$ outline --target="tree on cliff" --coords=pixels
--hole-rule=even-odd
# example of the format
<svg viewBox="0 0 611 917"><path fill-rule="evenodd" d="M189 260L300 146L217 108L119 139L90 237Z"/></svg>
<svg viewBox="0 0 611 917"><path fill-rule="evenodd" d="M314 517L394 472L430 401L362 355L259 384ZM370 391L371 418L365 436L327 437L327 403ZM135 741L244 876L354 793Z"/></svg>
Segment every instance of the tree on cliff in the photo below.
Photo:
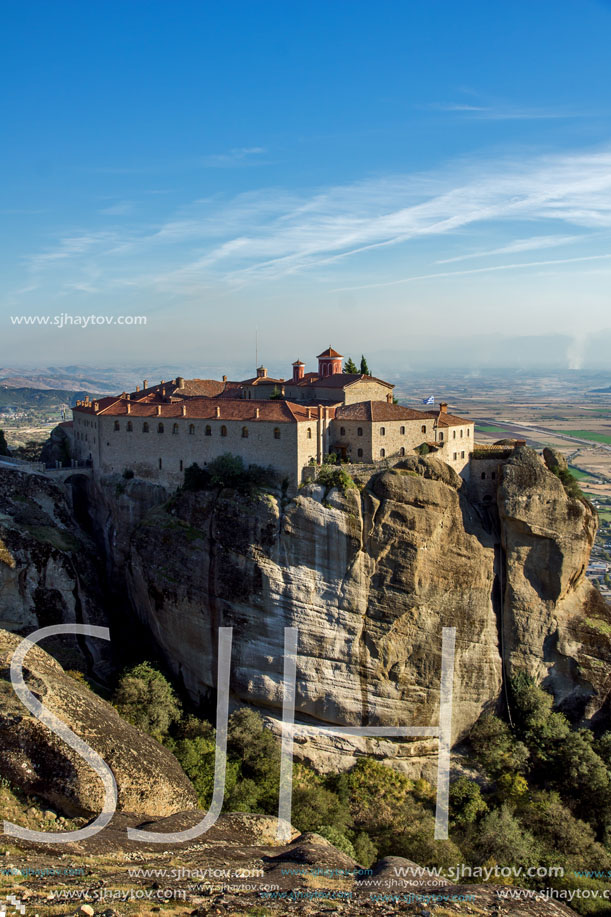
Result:
<svg viewBox="0 0 611 917"><path fill-rule="evenodd" d="M363 354L361 357L360 369L360 373L367 376L371 375L368 365L367 360Z"/></svg>
<svg viewBox="0 0 611 917"><path fill-rule="evenodd" d="M5 437L4 430L0 429L0 455L6 456L10 455L7 442Z"/></svg>
<svg viewBox="0 0 611 917"><path fill-rule="evenodd" d="M348 374L358 374L359 370L354 362L350 356L344 366L344 372Z"/></svg>
<svg viewBox="0 0 611 917"><path fill-rule="evenodd" d="M181 707L172 687L164 675L148 662L143 662L124 673L120 679L113 698L113 702L118 711L126 720L159 740L168 733L171 726L181 718Z"/></svg>

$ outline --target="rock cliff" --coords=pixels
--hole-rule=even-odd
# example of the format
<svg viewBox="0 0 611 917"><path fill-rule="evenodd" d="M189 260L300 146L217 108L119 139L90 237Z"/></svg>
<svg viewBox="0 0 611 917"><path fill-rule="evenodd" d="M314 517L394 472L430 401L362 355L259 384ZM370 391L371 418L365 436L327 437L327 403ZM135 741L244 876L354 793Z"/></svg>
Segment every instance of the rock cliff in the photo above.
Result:
<svg viewBox="0 0 611 917"><path fill-rule="evenodd" d="M441 627L457 627L453 709L453 740L463 738L482 711L503 702L503 678L520 667L551 686L560 704L585 720L606 714L609 693L611 614L584 576L596 527L595 512L585 503L568 495L559 479L532 450L522 447L505 463L496 506L483 506L449 467L434 459L409 458L399 467L372 475L360 488L327 491L319 485L307 485L290 501L271 494L249 499L232 491L179 493L163 504L158 492L143 496L141 483L128 482L120 499L129 507L131 486L137 495L130 514L110 498L117 482L107 482L104 513L125 566L125 583L133 610L150 630L174 672L195 699L206 697L215 687L218 626L234 626L231 690L234 703L252 703L276 721L281 711L284 627L299 627L297 717L307 723L370 725L435 725L438 721ZM320 737L300 740L295 751L321 769L350 767L358 753L379 754L410 773L431 773L436 753L435 740L383 740Z"/></svg>
<svg viewBox="0 0 611 917"><path fill-rule="evenodd" d="M118 788L117 810L138 814L170 815L197 806L195 791L174 757L156 741L124 721L112 706L93 693L86 685L66 674L56 660L39 647L33 647L26 656L24 670L25 683L44 706L56 715L101 755L113 772ZM104 788L91 766L22 706L9 681L9 668L12 654L21 639L0 629L0 774L26 793L39 795L65 815L87 817L99 814L104 800Z"/></svg>

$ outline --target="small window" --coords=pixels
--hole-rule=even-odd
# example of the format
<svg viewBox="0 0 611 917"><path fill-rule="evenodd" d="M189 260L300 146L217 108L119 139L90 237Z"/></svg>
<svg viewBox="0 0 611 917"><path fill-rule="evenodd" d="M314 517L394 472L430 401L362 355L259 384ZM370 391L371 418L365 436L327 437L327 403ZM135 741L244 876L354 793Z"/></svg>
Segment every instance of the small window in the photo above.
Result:
<svg viewBox="0 0 611 917"><path fill-rule="evenodd" d="M491 479L494 480L495 480L496 476L496 472L492 472L491 475Z"/></svg>
<svg viewBox="0 0 611 917"><path fill-rule="evenodd" d="M211 436L212 434L211 426L210 425L206 425L205 430L205 436Z"/></svg>
<svg viewBox="0 0 611 917"><path fill-rule="evenodd" d="M363 456L363 449L361 448L360 447L357 451L358 458Z"/></svg>
<svg viewBox="0 0 611 917"><path fill-rule="evenodd" d="M405 447L401 447L400 450L400 454L401 456L405 456Z"/></svg>
<svg viewBox="0 0 611 917"><path fill-rule="evenodd" d="M383 447L380 451L380 457L383 458L384 458L386 454L384 449Z"/></svg>
<svg viewBox="0 0 611 917"><path fill-rule="evenodd" d="M242 430L241 434L242 438L248 438L249 432L248 433L248 429L245 425L243 428L242 426Z"/></svg>
<svg viewBox="0 0 611 917"><path fill-rule="evenodd" d="M460 433L460 438L463 438L463 431L461 428Z"/></svg>
<svg viewBox="0 0 611 917"><path fill-rule="evenodd" d="M453 433L453 437L455 440L456 436L456 430L454 430Z"/></svg>
<svg viewBox="0 0 611 917"><path fill-rule="evenodd" d="M340 436L345 436L345 429L344 427L340 427Z"/></svg>
<svg viewBox="0 0 611 917"><path fill-rule="evenodd" d="M467 429L466 433L467 437L470 437L470 429Z"/></svg>
<svg viewBox="0 0 611 917"><path fill-rule="evenodd" d="M278 427L274 428L274 434L273 434L275 439L280 439L280 428L276 428Z"/></svg>
<svg viewBox="0 0 611 917"><path fill-rule="evenodd" d="M421 432L425 434L426 434L427 430L427 429L426 425L422 425L421 428Z"/></svg>
<svg viewBox="0 0 611 917"><path fill-rule="evenodd" d="M380 434L380 436L385 436L385 432L386 432L384 427L381 427L379 432Z"/></svg>
<svg viewBox="0 0 611 917"><path fill-rule="evenodd" d="M133 425L131 421L129 421L127 422L127 426L126 428L128 432L132 432L133 430Z"/></svg>
<svg viewBox="0 0 611 917"><path fill-rule="evenodd" d="M482 480L486 478L486 473L484 472L481 473L481 478Z"/></svg>
<svg viewBox="0 0 611 917"><path fill-rule="evenodd" d="M148 422L144 422L143 424L142 431L144 433L148 433L149 431L149 426Z"/></svg>
<svg viewBox="0 0 611 917"><path fill-rule="evenodd" d="M401 426L400 429L400 433L401 435L405 435L406 430L405 426Z"/></svg>
<svg viewBox="0 0 611 917"><path fill-rule="evenodd" d="M444 434L442 430L439 434L439 440L441 443L444 439Z"/></svg>
<svg viewBox="0 0 611 917"><path fill-rule="evenodd" d="M179 427L178 423L175 423L173 424L172 433L175 435L179 433Z"/></svg>
<svg viewBox="0 0 611 917"><path fill-rule="evenodd" d="M357 434L358 436L362 436L363 434L363 428L359 427L357 430Z"/></svg>
<svg viewBox="0 0 611 917"><path fill-rule="evenodd" d="M162 458L159 458L158 462L160 471L162 468Z"/></svg>
<svg viewBox="0 0 611 917"><path fill-rule="evenodd" d="M454 461L457 460L457 454L455 451L453 454L453 459Z"/></svg>
<svg viewBox="0 0 611 917"><path fill-rule="evenodd" d="M311 428L307 428L306 434L306 438L311 439L312 437L312 433Z"/></svg>
<svg viewBox="0 0 611 917"><path fill-rule="evenodd" d="M181 458L179 465L181 473L183 470L183 461Z"/></svg>
<svg viewBox="0 0 611 917"><path fill-rule="evenodd" d="M164 427L163 423L159 423L158 426L158 433L160 434L164 433Z"/></svg>
<svg viewBox="0 0 611 917"><path fill-rule="evenodd" d="M461 458L464 459L465 457L465 452L463 451L461 451Z"/></svg>
<svg viewBox="0 0 611 917"><path fill-rule="evenodd" d="M119 431L120 429L120 425L119 421L115 421L114 424L114 429L115 431Z"/></svg>
<svg viewBox="0 0 611 917"><path fill-rule="evenodd" d="M195 426L194 424L190 424L189 427L189 435L194 435L195 433Z"/></svg>
<svg viewBox="0 0 611 917"><path fill-rule="evenodd" d="M220 431L221 438L222 437L226 437L227 435L227 429L225 425L222 425Z"/></svg>

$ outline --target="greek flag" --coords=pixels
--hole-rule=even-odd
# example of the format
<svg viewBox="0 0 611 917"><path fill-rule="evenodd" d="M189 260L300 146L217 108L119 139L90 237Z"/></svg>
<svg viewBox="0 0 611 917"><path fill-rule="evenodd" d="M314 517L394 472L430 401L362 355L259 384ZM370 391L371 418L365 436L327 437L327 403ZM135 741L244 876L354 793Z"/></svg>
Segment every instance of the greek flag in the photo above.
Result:
<svg viewBox="0 0 611 917"><path fill-rule="evenodd" d="M428 405L434 404L435 401L434 396L431 395L428 399L423 399L423 404Z"/></svg>

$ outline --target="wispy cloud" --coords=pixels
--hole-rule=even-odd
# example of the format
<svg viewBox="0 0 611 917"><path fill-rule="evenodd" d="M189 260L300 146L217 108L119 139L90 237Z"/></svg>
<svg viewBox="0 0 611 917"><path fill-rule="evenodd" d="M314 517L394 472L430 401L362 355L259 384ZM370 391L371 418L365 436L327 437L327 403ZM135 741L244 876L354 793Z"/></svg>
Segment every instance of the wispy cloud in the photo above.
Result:
<svg viewBox="0 0 611 917"><path fill-rule="evenodd" d="M126 215L132 213L134 205L132 201L121 201L102 209L98 212L103 215L113 216Z"/></svg>
<svg viewBox="0 0 611 917"><path fill-rule="evenodd" d="M567 236L539 236L523 239L518 239L497 248L480 251L470 252L449 258L437 260L435 264L447 264L472 259L524 252L564 246L576 242L584 237L575 235Z"/></svg>
<svg viewBox="0 0 611 917"><path fill-rule="evenodd" d="M154 225L130 224L127 220L119 231L72 233L30 260L33 270L69 269L71 283L91 283L92 262L107 285L153 286L166 292L195 289L212 282L240 286L259 280L270 281L292 274L317 271L326 282L340 279L332 270L350 259L373 273L380 269L374 252L436 238L439 250L445 237L456 237L465 229L489 231L492 226L496 237L508 239L502 244L440 259L442 263L489 256L498 256L579 243L584 237L583 230L601 230L596 242L600 247L611 224L611 149L575 154L458 164L434 174L397 175L320 189L308 195L291 193L273 187L227 197L216 195L196 201ZM413 277L392 278L387 258L380 283L409 282ZM498 270L521 269L531 263L499 264ZM524 223L543 230L524 239ZM581 257L552 263L578 263ZM420 278L444 275L419 273ZM97 276L94 285L97 289L103 283ZM494 266L471 271L495 270Z"/></svg>
<svg viewBox="0 0 611 917"><path fill-rule="evenodd" d="M516 106L504 104L492 105L482 105L448 102L450 103L431 103L425 107L432 111L452 113L461 113L482 120L510 121L517 120L551 120L581 118L589 116L593 113L582 110L556 108L543 108Z"/></svg>
<svg viewBox="0 0 611 917"><path fill-rule="evenodd" d="M253 147L244 147L232 149L225 153L208 155L202 158L201 163L206 167L217 167L224 168L250 164L260 162L257 158L266 153L265 148L255 146Z"/></svg>

